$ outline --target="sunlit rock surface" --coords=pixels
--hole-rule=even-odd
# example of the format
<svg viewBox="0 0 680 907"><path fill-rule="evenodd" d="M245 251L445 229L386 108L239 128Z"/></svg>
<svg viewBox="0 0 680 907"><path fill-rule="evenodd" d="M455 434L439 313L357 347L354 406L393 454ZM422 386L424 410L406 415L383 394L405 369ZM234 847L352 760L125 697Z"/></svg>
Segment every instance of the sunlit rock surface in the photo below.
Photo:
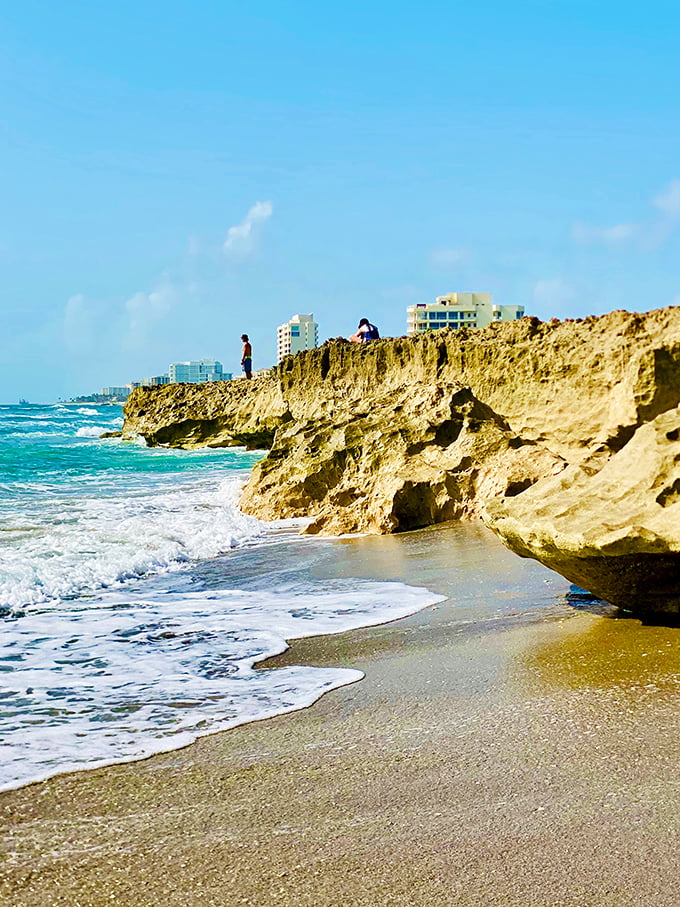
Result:
<svg viewBox="0 0 680 907"><path fill-rule="evenodd" d="M638 428L628 443L599 468L600 463L572 465L555 478L543 480L513 500L499 499L488 501L483 515L486 523L517 553L535 558L601 598L634 611L680 613L680 409L674 408Z"/></svg>
<svg viewBox="0 0 680 907"><path fill-rule="evenodd" d="M534 557L608 601L638 610L679 611L678 562L680 548L680 308L669 308L644 314L616 312L579 321L541 323L535 319L492 325L481 331L445 331L356 345L339 340L284 360L269 379L135 389L126 404L124 436L142 435L148 443L187 447L242 445L270 450L256 467L242 497L242 509L266 519L304 515L312 518L308 531L335 534L350 532L393 532L477 514L519 554Z"/></svg>

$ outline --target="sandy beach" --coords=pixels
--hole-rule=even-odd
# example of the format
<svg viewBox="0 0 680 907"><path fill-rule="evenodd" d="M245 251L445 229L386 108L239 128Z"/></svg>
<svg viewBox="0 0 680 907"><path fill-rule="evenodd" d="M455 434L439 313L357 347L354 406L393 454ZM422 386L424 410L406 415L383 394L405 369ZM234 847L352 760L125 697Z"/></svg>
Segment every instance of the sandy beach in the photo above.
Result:
<svg viewBox="0 0 680 907"><path fill-rule="evenodd" d="M363 670L366 679L326 695L311 708L205 738L184 749L126 765L61 776L0 796L3 845L0 902L15 907L127 905L367 905L642 905L658 907L678 904L676 847L679 833L680 631L573 609L563 599L569 584L535 564L516 559L479 527L447 527L399 537L338 541L338 570L422 584L449 597L445 602L390 625L298 641L275 664L341 665ZM556 604L532 608L531 593L515 608L522 589L538 590L546 584ZM495 583L499 597L488 601L488 588Z"/></svg>

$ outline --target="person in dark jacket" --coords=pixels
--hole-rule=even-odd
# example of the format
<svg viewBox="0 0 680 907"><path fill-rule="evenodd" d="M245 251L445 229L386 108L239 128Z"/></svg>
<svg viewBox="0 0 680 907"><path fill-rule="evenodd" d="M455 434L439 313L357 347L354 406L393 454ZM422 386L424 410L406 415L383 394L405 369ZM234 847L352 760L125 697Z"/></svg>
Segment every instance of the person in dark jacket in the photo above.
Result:
<svg viewBox="0 0 680 907"><path fill-rule="evenodd" d="M377 327L369 322L367 318L362 318L359 323L357 332L349 338L351 342L356 342L363 343L372 340L380 339L380 335Z"/></svg>

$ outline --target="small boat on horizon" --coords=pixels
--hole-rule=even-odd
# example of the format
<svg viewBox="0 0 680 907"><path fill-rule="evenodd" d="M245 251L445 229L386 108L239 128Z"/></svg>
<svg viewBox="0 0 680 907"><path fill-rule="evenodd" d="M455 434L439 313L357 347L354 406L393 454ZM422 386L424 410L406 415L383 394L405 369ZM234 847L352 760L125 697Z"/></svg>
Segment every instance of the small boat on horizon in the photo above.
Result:
<svg viewBox="0 0 680 907"><path fill-rule="evenodd" d="M28 400L24 398L20 398L18 402L18 405L29 405L29 401Z"/></svg>

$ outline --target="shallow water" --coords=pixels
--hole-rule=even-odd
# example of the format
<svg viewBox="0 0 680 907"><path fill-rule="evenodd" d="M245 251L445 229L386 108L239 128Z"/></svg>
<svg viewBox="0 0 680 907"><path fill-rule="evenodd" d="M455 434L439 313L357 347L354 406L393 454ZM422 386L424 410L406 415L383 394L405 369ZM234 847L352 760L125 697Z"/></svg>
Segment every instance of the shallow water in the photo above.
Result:
<svg viewBox="0 0 680 907"><path fill-rule="evenodd" d="M0 407L0 606L4 618L0 654L0 788L12 787L66 770L128 760L181 746L204 734L308 705L326 690L360 679L362 673L338 668L291 667L264 671L253 671L254 664L286 648L286 639L329 633L392 620L436 602L441 596L403 582L382 582L340 575L318 582L313 567L331 543L300 537L291 525L266 524L240 513L236 506L240 489L258 455L240 450L201 451L151 450L141 444L97 437L121 425L120 408L55 406Z"/></svg>
<svg viewBox="0 0 680 907"><path fill-rule="evenodd" d="M0 649L0 790L68 770L130 760L182 746L205 734L309 705L326 691L362 678L361 671L344 669L332 658L322 667L295 664L295 652L260 669L255 665L287 649L287 641L387 623L406 616L416 632L481 635L502 628L574 616L569 583L535 562L515 557L479 523L460 523L394 536L327 539L299 535L295 523L262 523L237 509L239 491L260 454L237 449L193 451L150 449L139 443L97 437L121 425L120 408L55 406L0 407L0 601L4 632ZM543 683L574 682L596 667L577 652L534 651L528 675ZM607 640L594 651L607 651L616 621L605 621ZM370 642L374 653L391 632L389 625ZM576 595L577 606L598 610L599 605ZM347 645L362 644L354 635Z"/></svg>

